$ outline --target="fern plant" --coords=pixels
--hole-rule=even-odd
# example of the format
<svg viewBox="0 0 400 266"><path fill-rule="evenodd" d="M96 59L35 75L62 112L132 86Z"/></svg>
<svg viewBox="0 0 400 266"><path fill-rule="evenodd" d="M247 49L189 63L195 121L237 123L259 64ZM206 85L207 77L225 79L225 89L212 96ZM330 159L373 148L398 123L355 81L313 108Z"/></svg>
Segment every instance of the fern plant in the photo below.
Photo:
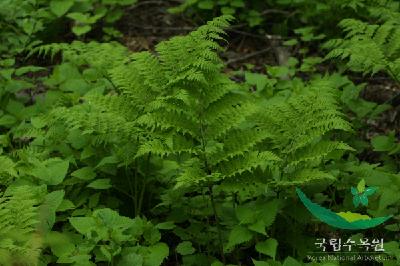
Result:
<svg viewBox="0 0 400 266"><path fill-rule="evenodd" d="M223 50L224 34L223 28L228 26L232 18L227 15L215 19L186 36L175 37L156 46L155 52L130 53L118 44L79 43L57 44L40 47L37 51L44 54L62 53L64 63L73 64L84 71L96 74L108 86L93 90L83 95L79 103L54 109L50 116L50 129L60 121L64 122L70 130L80 132L84 136L92 136L98 143L106 145L112 149L117 161L135 173L131 180L125 180L128 186L131 181L142 183L140 189L131 189L135 210L140 208L146 186L154 176L167 187L161 198L161 204L153 210L163 215L166 207L180 212L170 218L182 224L172 231L186 244L187 234L193 234L193 243L206 248L211 254L226 260L224 253L231 253L237 245L247 242L258 234L266 234L261 228L272 224L279 209L279 202L264 197L256 206L249 202L255 197L262 196L268 184L288 185L301 184L317 179L334 178L331 174L323 171L323 166L332 153L351 148L339 141L331 141L331 134L337 130L349 131L350 127L343 117L337 104L334 89L330 83L320 79L313 82L288 98L276 97L268 101L248 92L245 87L233 81L223 72L224 64L217 54ZM240 213L244 206L275 209L260 225L259 215L245 219ZM222 212L225 205L233 203L238 208L236 218ZM195 207L203 210L189 215ZM244 220L245 227L236 225ZM191 225L187 228L183 225L186 221ZM249 193L238 193L244 188ZM244 231L247 237L239 238Z"/></svg>
<svg viewBox="0 0 400 266"><path fill-rule="evenodd" d="M33 192L32 187L26 186L20 186L22 187L8 188L7 191L1 196L0 203L1 220L0 233L1 237L0 246L0 262L3 265L37 265L40 253L41 253L42 238L38 231L39 220L38 209L39 202Z"/></svg>
<svg viewBox="0 0 400 266"><path fill-rule="evenodd" d="M389 20L382 24L371 24L353 19L344 19L339 25L346 34L345 39L334 39L329 41L325 44L325 48L332 50L327 54L326 59L331 59L338 58L342 60L347 60L346 64L349 69L366 74L374 74L380 71L384 71L395 80L398 82L400 81L400 41L399 20Z"/></svg>

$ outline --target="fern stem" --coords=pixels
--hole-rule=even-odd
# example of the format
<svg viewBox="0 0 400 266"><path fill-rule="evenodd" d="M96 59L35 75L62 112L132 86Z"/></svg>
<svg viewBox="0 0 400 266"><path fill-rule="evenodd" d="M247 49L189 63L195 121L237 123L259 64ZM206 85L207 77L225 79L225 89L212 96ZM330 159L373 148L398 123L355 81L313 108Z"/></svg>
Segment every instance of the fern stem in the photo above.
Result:
<svg viewBox="0 0 400 266"><path fill-rule="evenodd" d="M141 213L143 203L144 195L146 188L146 179L149 174L149 168L151 156L151 153L149 153L147 157L146 163L146 167L144 172L143 183L141 190L138 206L138 215L142 214Z"/></svg>
<svg viewBox="0 0 400 266"><path fill-rule="evenodd" d="M132 183L130 175L128 175L128 169L126 165L125 168L125 175L128 181L129 189L130 194L123 191L125 195L128 195L132 200L134 207L133 213L135 216L137 207L136 200L136 195L133 190ZM135 170L135 175L136 173L136 168Z"/></svg>
<svg viewBox="0 0 400 266"><path fill-rule="evenodd" d="M215 219L218 237L220 248L221 256L223 263L223 265L226 265L226 260L224 254L222 236L222 231L220 227L220 224L216 209L215 201L213 191L212 185L210 184L209 183L208 187L210 195L210 199L213 211L214 219Z"/></svg>

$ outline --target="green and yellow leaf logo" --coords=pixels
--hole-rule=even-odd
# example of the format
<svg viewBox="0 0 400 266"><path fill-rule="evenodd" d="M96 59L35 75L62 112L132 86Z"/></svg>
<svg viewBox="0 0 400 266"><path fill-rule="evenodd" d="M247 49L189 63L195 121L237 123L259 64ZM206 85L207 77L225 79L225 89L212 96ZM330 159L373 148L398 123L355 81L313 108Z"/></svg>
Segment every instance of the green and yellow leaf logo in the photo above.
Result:
<svg viewBox="0 0 400 266"><path fill-rule="evenodd" d="M298 188L296 188L296 192L298 196L304 205L313 215L321 221L333 227L342 229L355 230L366 229L370 228L375 227L385 222L392 217L392 215L380 217L372 218L367 215L357 213L347 212L342 212L336 213L313 202ZM374 187L365 188L365 182L366 181L362 180L358 183L357 188L352 187L351 192L353 196L353 203L355 207L358 207L360 204L364 206L368 206L368 197L374 194L378 189Z"/></svg>

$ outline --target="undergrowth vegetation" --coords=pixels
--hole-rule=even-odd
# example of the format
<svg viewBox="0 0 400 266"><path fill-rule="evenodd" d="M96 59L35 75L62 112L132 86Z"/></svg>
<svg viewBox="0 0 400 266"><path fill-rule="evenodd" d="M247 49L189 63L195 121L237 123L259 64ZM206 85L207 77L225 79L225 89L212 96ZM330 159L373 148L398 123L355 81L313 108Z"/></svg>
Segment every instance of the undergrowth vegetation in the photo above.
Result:
<svg viewBox="0 0 400 266"><path fill-rule="evenodd" d="M400 101L400 5L395 0L307 1L189 0L168 8L169 13L201 16L209 21L189 33L161 41L148 51L131 51L120 42L122 34L116 24L134 4L147 4L142 1L91 0L13 1L3 0L0 16L0 265L90 265L143 266L176 265L194 266L247 265L261 266L334 265L400 265L400 153L398 108ZM252 34L280 35L280 44L290 56L274 65L268 62L256 68L250 63L236 69L228 68L225 55L234 23L241 23ZM315 202L335 212L357 211L372 217L391 216L390 221L369 230L338 230L314 218L297 197L295 188L300 188ZM357 261L312 260L309 255L317 252L316 241L320 238L354 242L364 239L383 239L382 260L377 258ZM363 96L375 80L393 88L393 93L382 101ZM391 117L384 130L373 131L370 126L387 116ZM362 194L366 186L378 188L368 198ZM351 187L357 187L359 194L350 192ZM353 251L355 256L361 256L363 251Z"/></svg>

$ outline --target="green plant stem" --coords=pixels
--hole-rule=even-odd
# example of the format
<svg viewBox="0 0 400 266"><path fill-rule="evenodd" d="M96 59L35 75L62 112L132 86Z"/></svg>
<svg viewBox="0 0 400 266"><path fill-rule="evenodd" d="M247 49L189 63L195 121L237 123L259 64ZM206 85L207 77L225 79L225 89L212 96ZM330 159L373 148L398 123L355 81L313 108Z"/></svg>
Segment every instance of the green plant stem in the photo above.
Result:
<svg viewBox="0 0 400 266"><path fill-rule="evenodd" d="M149 153L147 157L143 180L140 196L138 204L138 214L136 215L140 215L141 213L143 202L145 192L146 188L146 183L147 185L146 178L148 177L149 173L149 168L151 156L151 153Z"/></svg>
<svg viewBox="0 0 400 266"><path fill-rule="evenodd" d="M221 256L223 263L223 265L226 265L226 260L224 254L222 236L222 232L220 226L219 219L217 214L215 202L212 185L210 184L209 183L208 187L210 195L210 199L213 211L214 219L215 219L218 237L220 248Z"/></svg>

